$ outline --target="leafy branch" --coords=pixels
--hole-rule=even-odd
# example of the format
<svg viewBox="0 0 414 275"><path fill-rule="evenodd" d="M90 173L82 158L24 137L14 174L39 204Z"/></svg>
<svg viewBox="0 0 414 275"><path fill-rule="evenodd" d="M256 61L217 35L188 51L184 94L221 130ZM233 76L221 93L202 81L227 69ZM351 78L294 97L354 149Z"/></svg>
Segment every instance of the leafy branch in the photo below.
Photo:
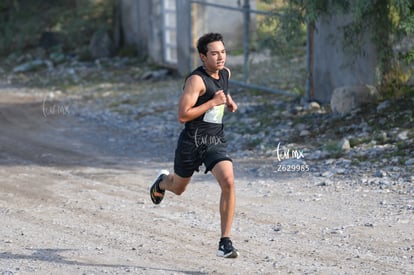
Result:
<svg viewBox="0 0 414 275"><path fill-rule="evenodd" d="M277 6L277 9L283 8L283 15L280 19L280 24L276 30L282 37L286 37L287 40L292 39L303 33L303 29L306 24L313 25L324 16L333 16L337 14L346 14L352 16L352 22L344 26L343 29L345 40L345 49L352 54L360 54L360 50L363 42L362 35L367 33L371 33L371 38L377 48L380 70L382 75L386 74L390 69L391 59L393 58L392 45L399 40L411 33L414 33L414 2L409 0L315 0L311 1L305 0L285 0L281 1L271 0L261 0L269 5ZM405 55L407 60L413 60L414 52L413 48ZM273 18L266 22L272 22ZM275 38L280 36L274 34Z"/></svg>

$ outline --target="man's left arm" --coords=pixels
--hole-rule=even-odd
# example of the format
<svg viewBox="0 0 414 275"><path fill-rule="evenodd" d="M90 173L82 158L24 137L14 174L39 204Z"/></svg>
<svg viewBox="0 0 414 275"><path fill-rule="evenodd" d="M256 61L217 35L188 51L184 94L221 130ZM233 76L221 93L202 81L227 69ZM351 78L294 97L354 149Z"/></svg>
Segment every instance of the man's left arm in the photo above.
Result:
<svg viewBox="0 0 414 275"><path fill-rule="evenodd" d="M231 112L235 112L237 110L238 106L233 100L230 94L228 92L227 96L227 100L226 104L227 108L227 111Z"/></svg>
<svg viewBox="0 0 414 275"><path fill-rule="evenodd" d="M230 92L228 92L227 95L227 100L226 104L227 108L227 111L231 112L235 112L237 110L238 106L233 100L230 94ZM231 76L231 72L229 68L228 67L224 67L224 69L228 71L229 76L229 80Z"/></svg>

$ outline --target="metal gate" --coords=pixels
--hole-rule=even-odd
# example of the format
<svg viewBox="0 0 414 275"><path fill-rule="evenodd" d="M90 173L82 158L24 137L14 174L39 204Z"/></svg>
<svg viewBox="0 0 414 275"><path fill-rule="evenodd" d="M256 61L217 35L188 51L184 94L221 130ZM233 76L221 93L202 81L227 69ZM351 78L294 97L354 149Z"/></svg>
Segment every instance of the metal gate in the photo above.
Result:
<svg viewBox="0 0 414 275"><path fill-rule="evenodd" d="M176 21L177 23L176 14L176 0L162 0L163 27L162 29L163 33L163 53L165 62L169 64L177 64L177 26Z"/></svg>
<svg viewBox="0 0 414 275"><path fill-rule="evenodd" d="M194 66L197 55L194 46L198 27L195 21L194 15L196 14L197 10L201 10L207 7L211 7L218 10L227 10L237 12L243 15L243 28L234 30L243 34L243 58L240 76L232 77L231 84L242 87L269 92L281 95L290 96L299 96L298 92L289 91L289 89L282 89L266 81L261 81L261 83L253 83L257 80L257 76L253 81L251 78L251 60L250 43L252 39L250 35L250 27L251 23L250 18L251 14L263 16L281 16L281 14L261 10L251 9L249 0L238 0L239 5L238 7L208 2L205 0L176 0L176 6L175 11L177 14L176 28L180 31L176 33L177 43L177 64L178 68L181 73L189 72ZM302 76L303 82L306 82L307 77L306 73ZM303 91L305 90L306 83L301 84ZM163 0L166 1L173 1L171 0ZM265 72L270 74L271 72ZM307 61L306 59L303 63Z"/></svg>

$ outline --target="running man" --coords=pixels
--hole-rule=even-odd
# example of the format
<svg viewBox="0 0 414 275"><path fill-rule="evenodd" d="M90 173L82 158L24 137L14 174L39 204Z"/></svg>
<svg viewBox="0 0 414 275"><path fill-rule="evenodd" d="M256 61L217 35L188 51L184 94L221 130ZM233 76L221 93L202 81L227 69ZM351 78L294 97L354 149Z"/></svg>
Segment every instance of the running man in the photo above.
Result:
<svg viewBox="0 0 414 275"><path fill-rule="evenodd" d="M179 101L178 112L178 120L185 125L179 137L175 153L174 166L174 174L169 174L167 170L162 171L150 188L150 195L154 204L159 204L163 199L166 190L178 195L184 192L194 172L199 171L199 167L204 164L206 173L211 170L221 188L220 206L221 228L221 236L217 256L228 258L235 258L240 254L233 246L230 237L231 230L235 208L235 186L232 160L227 154L222 121L225 107L229 112L235 112L238 107L228 92L228 81L230 77L230 70L225 66L226 56L226 51L222 35L218 33L209 33L199 38L197 46L198 53L203 65L197 68L186 78L183 92Z"/></svg>

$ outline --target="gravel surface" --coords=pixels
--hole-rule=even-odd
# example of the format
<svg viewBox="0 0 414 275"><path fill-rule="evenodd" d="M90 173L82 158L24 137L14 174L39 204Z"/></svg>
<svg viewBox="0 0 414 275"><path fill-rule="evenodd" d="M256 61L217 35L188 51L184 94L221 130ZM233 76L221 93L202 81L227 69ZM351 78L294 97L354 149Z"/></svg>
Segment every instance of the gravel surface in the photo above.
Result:
<svg viewBox="0 0 414 275"><path fill-rule="evenodd" d="M30 76L14 75L6 77L0 85L0 216L2 223L0 234L0 274L310 274L412 274L414 270L414 240L413 233L414 195L413 174L414 156L412 98L401 102L388 101L381 106L368 106L342 118L330 113L328 108L263 93L244 91L233 87L232 94L240 109L236 114L226 114L226 132L236 172L237 205L232 239L241 254L238 259L224 259L215 257L219 236L219 188L212 175L196 174L187 191L181 196L167 195L161 205L155 207L149 199L148 187L160 169L171 169L176 140L182 127L176 120L176 107L183 80L168 76L163 80L142 80L132 72L118 83L109 78L97 84L83 83L62 89L46 85L38 89L28 85L16 85L16 79Z"/></svg>

